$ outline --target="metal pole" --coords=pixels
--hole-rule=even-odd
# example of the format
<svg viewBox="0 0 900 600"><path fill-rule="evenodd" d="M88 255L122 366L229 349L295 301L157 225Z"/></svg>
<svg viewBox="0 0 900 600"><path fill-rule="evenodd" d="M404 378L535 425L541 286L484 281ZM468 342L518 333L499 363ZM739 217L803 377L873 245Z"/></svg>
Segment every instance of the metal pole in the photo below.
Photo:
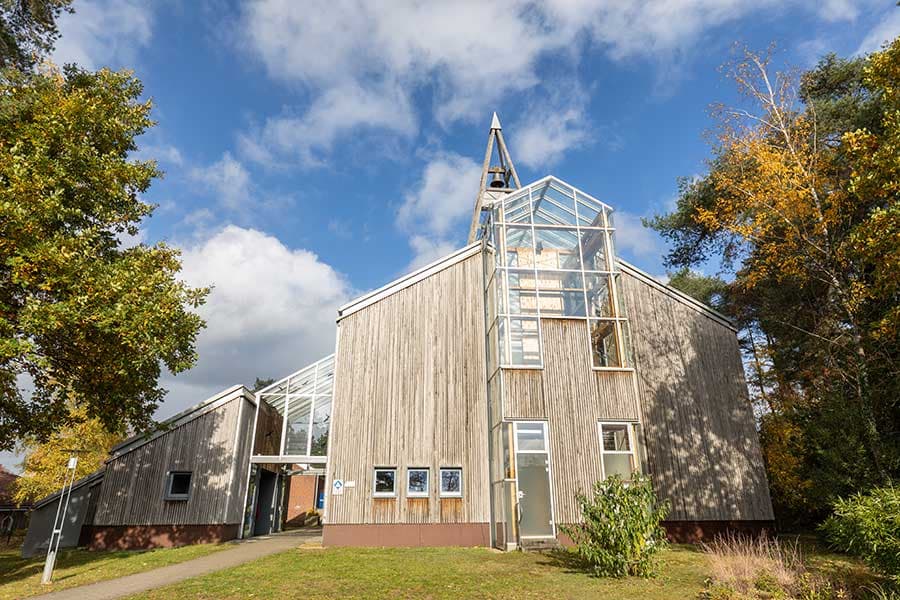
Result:
<svg viewBox="0 0 900 600"><path fill-rule="evenodd" d="M60 495L53 527L42 577L41 583L46 585L50 583L52 578L52 573L54 568L61 536L64 525L66 512L74 482L75 474L78 461L77 456L72 455L68 460L67 467L66 480L62 489Z"/></svg>

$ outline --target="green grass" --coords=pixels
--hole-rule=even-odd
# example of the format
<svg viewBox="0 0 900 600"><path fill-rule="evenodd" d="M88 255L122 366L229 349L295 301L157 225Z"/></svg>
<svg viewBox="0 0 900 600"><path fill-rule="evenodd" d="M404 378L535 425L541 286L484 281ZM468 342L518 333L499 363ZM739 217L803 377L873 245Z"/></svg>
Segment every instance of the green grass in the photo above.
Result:
<svg viewBox="0 0 900 600"><path fill-rule="evenodd" d="M83 550L64 550L59 553L52 583L43 587L40 582L44 564L45 555L25 559L21 558L18 548L5 548L0 551L0 600L12 600L132 574L203 556L232 546L225 544L202 544L178 548L141 551L94 552Z"/></svg>
<svg viewBox="0 0 900 600"><path fill-rule="evenodd" d="M579 571L568 553L541 554L514 552L504 553L478 548L375 549L351 548L318 549L304 548L269 556L235 568L192 579L133 597L142 599L299 598L309 599L338 598L600 598L660 600L693 598L703 589L706 576L706 560L703 554L688 547L675 547L662 553L658 578L599 579Z"/></svg>

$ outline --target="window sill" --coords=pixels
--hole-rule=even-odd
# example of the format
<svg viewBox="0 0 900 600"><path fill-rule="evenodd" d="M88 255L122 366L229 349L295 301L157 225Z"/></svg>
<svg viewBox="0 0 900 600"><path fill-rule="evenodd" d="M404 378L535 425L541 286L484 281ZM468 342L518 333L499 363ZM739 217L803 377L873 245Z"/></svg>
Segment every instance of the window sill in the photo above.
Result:
<svg viewBox="0 0 900 600"><path fill-rule="evenodd" d="M632 367L596 367L592 366L591 369L598 372L634 372L636 368Z"/></svg>
<svg viewBox="0 0 900 600"><path fill-rule="evenodd" d="M381 499L393 499L397 497L398 496L394 493L374 493L372 498Z"/></svg>
<svg viewBox="0 0 900 600"><path fill-rule="evenodd" d="M440 497L442 499L460 499L463 497L461 493L457 493L455 494L441 494Z"/></svg>

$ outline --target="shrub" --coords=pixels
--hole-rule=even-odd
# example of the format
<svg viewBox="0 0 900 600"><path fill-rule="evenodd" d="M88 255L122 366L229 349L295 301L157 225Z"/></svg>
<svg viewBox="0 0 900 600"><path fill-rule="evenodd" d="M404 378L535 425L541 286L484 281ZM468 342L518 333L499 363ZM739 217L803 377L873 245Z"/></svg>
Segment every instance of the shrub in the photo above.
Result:
<svg viewBox="0 0 900 600"><path fill-rule="evenodd" d="M900 489L892 486L874 489L866 494L858 494L850 498L839 500L834 507L834 512L820 527L830 545L835 549L859 557L875 571L891 577L895 582L900 583Z"/></svg>
<svg viewBox="0 0 900 600"><path fill-rule="evenodd" d="M575 543L577 553L595 575L618 577L629 575L648 577L654 573L654 555L666 546L665 535L660 523L668 512L668 506L657 502L649 476L635 474L631 482L625 482L617 475L595 483L592 497L579 493L576 498L581 510L583 523L560 527Z"/></svg>

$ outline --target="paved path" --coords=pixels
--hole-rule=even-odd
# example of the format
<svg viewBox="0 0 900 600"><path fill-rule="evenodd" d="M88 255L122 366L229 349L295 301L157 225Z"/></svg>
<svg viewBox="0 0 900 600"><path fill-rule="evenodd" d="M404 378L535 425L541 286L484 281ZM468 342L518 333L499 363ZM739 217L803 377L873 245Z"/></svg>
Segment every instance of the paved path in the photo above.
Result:
<svg viewBox="0 0 900 600"><path fill-rule="evenodd" d="M295 530L285 533L249 539L234 543L234 548L215 552L209 555L179 563L123 577L58 591L35 597L31 600L106 600L124 597L216 571L237 566L265 556L289 550L305 543L321 542L321 530Z"/></svg>

